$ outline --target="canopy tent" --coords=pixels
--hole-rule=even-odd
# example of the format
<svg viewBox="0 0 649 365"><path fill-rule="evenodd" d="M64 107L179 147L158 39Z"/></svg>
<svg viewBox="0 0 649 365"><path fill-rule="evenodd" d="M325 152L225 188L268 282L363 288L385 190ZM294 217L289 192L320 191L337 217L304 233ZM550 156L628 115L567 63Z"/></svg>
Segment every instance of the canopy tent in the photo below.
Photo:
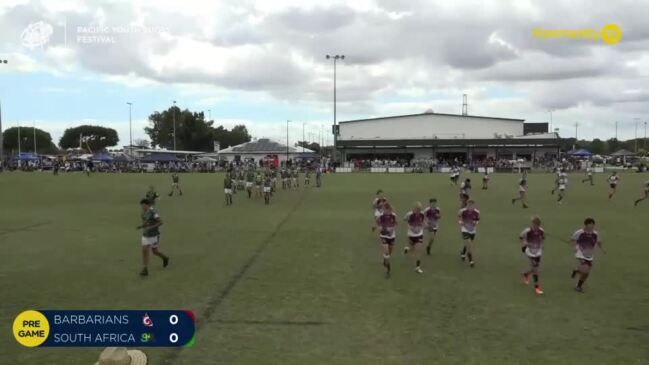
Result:
<svg viewBox="0 0 649 365"><path fill-rule="evenodd" d="M19 153L21 154L17 155L15 159L19 161L36 161L40 159L38 156L33 153Z"/></svg>
<svg viewBox="0 0 649 365"><path fill-rule="evenodd" d="M589 151L585 149L581 149L577 150L569 151L568 154L572 156L579 157L588 157L592 156L592 153Z"/></svg>
<svg viewBox="0 0 649 365"><path fill-rule="evenodd" d="M207 156L203 156L198 158L194 161L199 162L218 162L218 160Z"/></svg>
<svg viewBox="0 0 649 365"><path fill-rule="evenodd" d="M621 149L611 154L611 156L618 157L622 157L635 156L635 153L632 152L625 149Z"/></svg>
<svg viewBox="0 0 649 365"><path fill-rule="evenodd" d="M115 159L109 155L107 154L95 154L92 159L93 161L106 162L111 162Z"/></svg>
<svg viewBox="0 0 649 365"><path fill-rule="evenodd" d="M173 162L180 161L175 155L167 154L153 153L139 160L142 162Z"/></svg>

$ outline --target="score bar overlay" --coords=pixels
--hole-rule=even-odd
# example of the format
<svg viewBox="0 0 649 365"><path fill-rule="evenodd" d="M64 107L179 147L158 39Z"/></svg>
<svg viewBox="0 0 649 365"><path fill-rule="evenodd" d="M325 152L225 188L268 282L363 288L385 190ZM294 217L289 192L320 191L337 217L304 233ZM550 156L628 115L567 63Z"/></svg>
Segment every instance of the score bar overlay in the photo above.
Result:
<svg viewBox="0 0 649 365"><path fill-rule="evenodd" d="M13 325L13 333L17 342L27 347L188 347L193 345L195 340L195 317L193 311L183 310L103 310L99 311L87 310L28 310L19 314L15 319Z"/></svg>

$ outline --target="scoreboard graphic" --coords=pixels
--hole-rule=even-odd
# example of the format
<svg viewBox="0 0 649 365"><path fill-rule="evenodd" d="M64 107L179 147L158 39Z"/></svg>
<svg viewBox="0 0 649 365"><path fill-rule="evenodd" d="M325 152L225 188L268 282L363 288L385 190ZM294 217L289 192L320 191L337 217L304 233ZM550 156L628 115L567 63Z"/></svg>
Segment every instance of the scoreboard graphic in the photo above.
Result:
<svg viewBox="0 0 649 365"><path fill-rule="evenodd" d="M193 312L188 310L103 310L99 311L89 310L28 310L18 314L13 323L13 333L17 342L26 347L138 347L188 347L193 345L195 340L195 317Z"/></svg>

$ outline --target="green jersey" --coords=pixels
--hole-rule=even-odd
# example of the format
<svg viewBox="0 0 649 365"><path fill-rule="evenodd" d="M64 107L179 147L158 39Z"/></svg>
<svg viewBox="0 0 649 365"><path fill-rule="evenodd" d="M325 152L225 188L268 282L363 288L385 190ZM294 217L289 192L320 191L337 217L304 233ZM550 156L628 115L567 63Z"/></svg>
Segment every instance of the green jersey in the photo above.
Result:
<svg viewBox="0 0 649 365"><path fill-rule="evenodd" d="M176 184L179 183L179 176L175 174L173 175L172 176L172 182Z"/></svg>
<svg viewBox="0 0 649 365"><path fill-rule="evenodd" d="M155 200L159 197L158 193L154 190L148 190L146 194L146 199L150 201L153 204L155 204Z"/></svg>
<svg viewBox="0 0 649 365"><path fill-rule="evenodd" d="M225 178L224 181L224 188L227 189L232 189L233 183L232 179L230 178Z"/></svg>
<svg viewBox="0 0 649 365"><path fill-rule="evenodd" d="M255 179L256 185L257 185L261 186L263 181L262 175L260 174L258 174Z"/></svg>
<svg viewBox="0 0 649 365"><path fill-rule="evenodd" d="M148 227L153 226L160 223L160 218L153 208L151 208L145 212L143 212L141 216L143 229L143 237L153 237L161 235L158 226L151 228L145 228Z"/></svg>
<svg viewBox="0 0 649 365"><path fill-rule="evenodd" d="M254 182L255 178L255 174L252 172L248 172L246 177L246 181L251 183Z"/></svg>

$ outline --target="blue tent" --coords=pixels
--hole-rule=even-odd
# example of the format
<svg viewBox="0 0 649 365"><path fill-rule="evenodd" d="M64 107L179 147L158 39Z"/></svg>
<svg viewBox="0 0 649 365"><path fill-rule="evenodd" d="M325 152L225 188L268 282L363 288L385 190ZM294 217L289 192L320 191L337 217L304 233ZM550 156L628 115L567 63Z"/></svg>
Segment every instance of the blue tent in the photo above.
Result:
<svg viewBox="0 0 649 365"><path fill-rule="evenodd" d="M36 161L40 159L38 156L33 153L19 153L21 154L17 155L15 159L19 161Z"/></svg>
<svg viewBox="0 0 649 365"><path fill-rule="evenodd" d="M109 162L113 161L113 157L107 154L97 154L93 156L92 160L95 161L105 162Z"/></svg>
<svg viewBox="0 0 649 365"><path fill-rule="evenodd" d="M154 153L145 157L140 160L142 162L175 162L180 160L176 157L176 156L172 154Z"/></svg>
<svg viewBox="0 0 649 365"><path fill-rule="evenodd" d="M589 151L585 149L581 149L577 150L569 151L568 154L572 156L581 157L588 157L592 156L592 153Z"/></svg>

